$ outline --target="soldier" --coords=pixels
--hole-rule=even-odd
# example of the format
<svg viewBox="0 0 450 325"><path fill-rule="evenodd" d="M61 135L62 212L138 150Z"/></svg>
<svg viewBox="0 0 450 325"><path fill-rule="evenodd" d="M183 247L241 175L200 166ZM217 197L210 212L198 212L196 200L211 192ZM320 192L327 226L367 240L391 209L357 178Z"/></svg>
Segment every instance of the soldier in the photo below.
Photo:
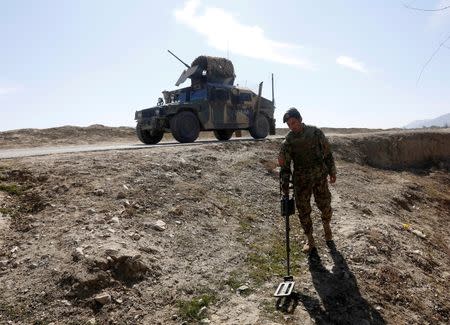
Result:
<svg viewBox="0 0 450 325"><path fill-rule="evenodd" d="M289 195L289 181L291 174L291 162L293 162L293 182L295 199L300 221L305 234L307 238L307 242L303 248L303 252L310 253L315 247L312 222L310 217L311 211L310 199L313 193L316 204L320 211L325 235L325 240L328 242L332 241L332 234L330 226L330 221L332 216L331 203L331 195L328 187L327 176L329 176L330 183L335 183L336 179L336 169L329 143L322 131L314 126L309 126L302 123L302 118L299 112L296 108L290 108L285 114L283 118L283 122L288 124L290 131L286 136L281 146L278 159L279 160L282 189L284 195Z"/></svg>

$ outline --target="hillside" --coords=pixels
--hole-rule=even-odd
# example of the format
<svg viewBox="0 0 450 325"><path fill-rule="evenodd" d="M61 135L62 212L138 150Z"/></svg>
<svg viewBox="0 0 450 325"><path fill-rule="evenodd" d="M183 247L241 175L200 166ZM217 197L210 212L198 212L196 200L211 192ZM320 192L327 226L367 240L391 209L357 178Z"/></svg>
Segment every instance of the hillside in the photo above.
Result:
<svg viewBox="0 0 450 325"><path fill-rule="evenodd" d="M298 301L290 314L275 310L275 300L272 296L284 273L284 220L279 215L279 194L276 158L281 139L219 143L212 142L194 146L157 146L150 149L67 154L0 160L0 323L19 324L179 324L185 323L241 324L448 324L450 314L450 247L450 177L448 170L450 159L450 132L395 132L329 135L338 163L337 183L331 187L334 212L332 223L335 236L335 247L326 247L317 209L312 212L319 255L309 259L299 251L303 240L298 219L292 218L292 256ZM132 134L112 133L107 138L126 142ZM77 137L69 134L54 141L65 143ZM21 142L5 144L0 141L0 148L23 146ZM39 133L35 133L35 142L47 143L39 139Z"/></svg>
<svg viewBox="0 0 450 325"><path fill-rule="evenodd" d="M450 113L448 113L433 119L421 120L414 121L403 127L406 128L414 128L433 127L447 127L447 129L450 125Z"/></svg>

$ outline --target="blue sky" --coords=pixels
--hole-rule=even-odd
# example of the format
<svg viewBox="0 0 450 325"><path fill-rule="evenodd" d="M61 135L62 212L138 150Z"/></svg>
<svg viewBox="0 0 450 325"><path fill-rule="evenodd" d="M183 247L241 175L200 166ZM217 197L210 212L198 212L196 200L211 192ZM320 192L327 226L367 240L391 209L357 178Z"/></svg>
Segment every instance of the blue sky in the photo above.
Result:
<svg viewBox="0 0 450 325"><path fill-rule="evenodd" d="M271 99L270 76L274 72L277 127L281 126L281 116L291 105L300 108L305 123L325 127L360 127L381 128L400 127L414 120L433 118L450 112L450 39L426 66L418 82L422 68L439 45L450 36L450 10L427 12L408 9L403 5L431 9L450 5L450 1L398 1L394 0L364 1L264 1L260 0L194 1L93 0L65 1L0 0L0 131L23 128L43 128L60 126L101 124L111 126L134 126L134 111L155 105L162 90L171 90L183 69L182 65L167 53L168 48L189 63L201 54L229 57L234 63L238 84L255 89L260 81L264 81L263 95Z"/></svg>

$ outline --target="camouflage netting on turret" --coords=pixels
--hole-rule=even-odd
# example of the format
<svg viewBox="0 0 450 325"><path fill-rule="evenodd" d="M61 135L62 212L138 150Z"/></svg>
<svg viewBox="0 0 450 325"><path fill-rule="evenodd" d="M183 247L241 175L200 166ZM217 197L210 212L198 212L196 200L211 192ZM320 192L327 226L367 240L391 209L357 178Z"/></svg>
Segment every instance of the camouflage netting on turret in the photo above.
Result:
<svg viewBox="0 0 450 325"><path fill-rule="evenodd" d="M204 56L199 56L192 62L191 66L197 65L203 70L207 70L207 77L209 82L213 82L224 83L232 85L235 78L234 67L231 61L227 59L218 57Z"/></svg>

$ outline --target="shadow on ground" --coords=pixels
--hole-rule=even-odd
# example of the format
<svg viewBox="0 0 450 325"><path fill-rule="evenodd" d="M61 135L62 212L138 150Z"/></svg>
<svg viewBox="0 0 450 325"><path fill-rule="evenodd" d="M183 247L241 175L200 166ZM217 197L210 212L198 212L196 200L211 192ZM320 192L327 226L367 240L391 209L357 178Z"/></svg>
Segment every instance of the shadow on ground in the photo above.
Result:
<svg viewBox="0 0 450 325"><path fill-rule="evenodd" d="M336 248L335 244L332 241L329 246L334 265L331 271L327 270L322 264L320 257L315 250L309 257L309 268L315 289L320 299L299 293L295 293L291 307L295 308L301 302L309 314L316 324L324 325L339 324L386 324L380 313L374 308L361 296L355 276L349 269L347 263L342 255Z"/></svg>

